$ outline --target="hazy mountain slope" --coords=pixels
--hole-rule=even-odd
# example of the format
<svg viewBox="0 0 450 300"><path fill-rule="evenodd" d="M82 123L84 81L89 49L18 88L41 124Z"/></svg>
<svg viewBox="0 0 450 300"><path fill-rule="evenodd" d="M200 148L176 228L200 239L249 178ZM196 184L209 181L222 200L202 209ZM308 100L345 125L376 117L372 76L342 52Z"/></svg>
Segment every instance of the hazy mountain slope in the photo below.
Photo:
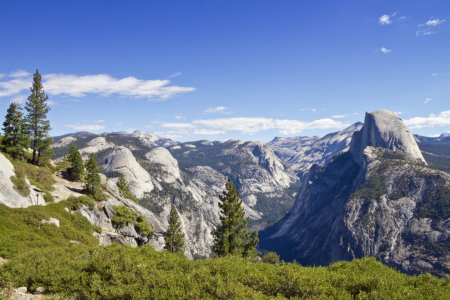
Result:
<svg viewBox="0 0 450 300"><path fill-rule="evenodd" d="M310 167L314 164L325 165L331 160L333 156L345 149L349 144L351 140L353 132L360 130L364 124L358 122L338 132L328 134L323 137L301 137L285 138L277 137L267 144L272 148L277 156L292 169L298 172L300 176L306 175Z"/></svg>
<svg viewBox="0 0 450 300"><path fill-rule="evenodd" d="M427 137L416 135L415 136L418 145L423 155L429 166L437 169L450 173L450 138L447 134L443 134L438 137Z"/></svg>
<svg viewBox="0 0 450 300"><path fill-rule="evenodd" d="M287 260L295 259L303 264L314 265L324 265L341 260L350 260L356 257L375 256L386 264L393 266L407 273L431 272L440 276L450 273L450 259L448 252L450 245L450 175L427 166L410 131L393 112L383 111L367 112L363 129L355 134L351 142L350 150L337 157L324 168L317 165L312 167L292 209L280 222L262 232L260 246L264 249L277 251Z"/></svg>
<svg viewBox="0 0 450 300"><path fill-rule="evenodd" d="M230 140L223 143L212 143L208 141L200 141L184 143L167 148L178 161L182 171L202 178L217 190L225 186L217 186L222 183L224 178L217 180L219 173L226 178L231 177L241 194L247 213L251 218L250 226L260 229L272 224L282 217L290 208L294 201L294 194L299 186L299 180L291 169L285 166L268 146L262 143L234 140Z"/></svg>

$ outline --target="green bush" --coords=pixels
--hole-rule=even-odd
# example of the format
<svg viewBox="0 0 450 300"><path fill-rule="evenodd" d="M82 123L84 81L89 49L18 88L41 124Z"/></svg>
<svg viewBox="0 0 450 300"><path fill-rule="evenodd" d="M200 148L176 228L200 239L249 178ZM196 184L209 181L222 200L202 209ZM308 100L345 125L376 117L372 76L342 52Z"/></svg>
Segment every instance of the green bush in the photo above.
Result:
<svg viewBox="0 0 450 300"><path fill-rule="evenodd" d="M450 281L429 275L407 276L385 266L373 258L366 258L349 262L340 262L327 267L304 267L297 264L278 264L252 263L248 260L233 256L193 261L167 251L159 252L149 246L133 248L127 246L115 245L103 247L86 247L79 244L62 247L38 249L19 254L10 262L0 267L0 285L5 286L7 282L12 282L14 287L25 286L32 292L39 286L44 287L48 292L75 296L79 299L287 299L443 299L450 299Z"/></svg>
<svg viewBox="0 0 450 300"><path fill-rule="evenodd" d="M90 210L94 209L95 203L95 201L91 198L87 196L81 196L77 197L71 196L70 197L65 200L66 201L62 201L59 203L64 203L68 208L72 210L76 210L80 209L83 205L87 205L88 206Z"/></svg>
<svg viewBox="0 0 450 300"><path fill-rule="evenodd" d="M87 219L80 214L71 214L65 210L66 203L63 201L59 203L51 203L45 206L31 206L27 208L10 208L0 203L0 256L6 258L11 258L27 249L51 247L66 245L71 241L78 241L83 244L88 245L97 245L98 241L92 234L94 229ZM49 220L49 218L55 218L59 220L61 225L58 229L55 225L42 224L41 220Z"/></svg>
<svg viewBox="0 0 450 300"><path fill-rule="evenodd" d="M113 206L114 210L114 216L112 220L113 223L119 226L125 226L130 223L134 225L134 229L141 234L150 238L153 234L151 226L142 215L135 211L132 212L130 209L124 206Z"/></svg>
<svg viewBox="0 0 450 300"><path fill-rule="evenodd" d="M43 197L46 203L50 203L54 202L54 197L50 194L44 194L44 196Z"/></svg>

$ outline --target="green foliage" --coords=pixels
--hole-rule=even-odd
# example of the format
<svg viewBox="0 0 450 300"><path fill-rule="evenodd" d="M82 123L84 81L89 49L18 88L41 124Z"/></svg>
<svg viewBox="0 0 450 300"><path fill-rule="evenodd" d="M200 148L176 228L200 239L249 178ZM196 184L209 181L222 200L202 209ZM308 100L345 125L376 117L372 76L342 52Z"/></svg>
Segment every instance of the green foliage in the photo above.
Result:
<svg viewBox="0 0 450 300"><path fill-rule="evenodd" d="M29 125L31 141L31 148L33 151L32 163L36 165L41 165L40 156L50 146L51 140L47 133L51 130L49 120L46 120L47 114L50 110L47 104L48 97L45 93L41 81L41 76L37 69L36 72L33 76L33 83L31 89L30 87L31 93L25 107L28 113L26 117Z"/></svg>
<svg viewBox="0 0 450 300"><path fill-rule="evenodd" d="M95 205L95 201L91 198L88 196L81 196L77 197L73 196L68 197L65 201L58 202L60 203L64 203L66 207L70 209L71 210L77 210L81 208L82 206L87 205L91 211L92 210L93 210Z"/></svg>
<svg viewBox="0 0 450 300"><path fill-rule="evenodd" d="M87 184L85 186L86 192L93 196L95 200L100 201L105 200L105 197L102 192L101 187L101 180L100 175L99 175L101 171L97 164L97 162L93 153L91 153L87 162L86 163L86 173L87 171L86 180Z"/></svg>
<svg viewBox="0 0 450 300"><path fill-rule="evenodd" d="M174 204L172 204L170 213L169 218L169 226L166 233L165 238L165 244L164 249L171 252L176 253L184 254L185 247L184 234L181 228L181 222L180 222L177 210Z"/></svg>
<svg viewBox="0 0 450 300"><path fill-rule="evenodd" d="M72 240L88 245L98 245L98 240L92 234L93 228L87 219L79 214L71 214L64 209L68 204L64 201L57 203L52 203L45 206L31 206L27 208L10 208L0 203L0 257L10 258L27 249L49 247L67 245ZM55 218L59 220L61 225L58 229L55 225L41 224L41 220L49 220L49 218Z"/></svg>
<svg viewBox="0 0 450 300"><path fill-rule="evenodd" d="M217 228L212 231L214 242L211 250L215 252L220 256L225 256L229 254L240 255L245 258L253 258L258 255L255 248L259 240L257 230L252 234L250 229L245 229L250 218L244 219L245 214L244 209L242 206L242 201L239 197L239 191L236 192L236 188L233 183L230 177L222 196L219 196L221 203L219 203L220 213L220 223Z"/></svg>
<svg viewBox="0 0 450 300"><path fill-rule="evenodd" d="M74 143L72 143L70 147L70 151L68 156L67 159L69 163L70 161L71 167L69 171L73 180L78 181L79 181L83 178L85 169L84 168L83 160L80 153L78 149Z"/></svg>
<svg viewBox="0 0 450 300"><path fill-rule="evenodd" d="M43 199L44 197L45 202L48 203L54 202L54 197L50 194L44 194Z"/></svg>
<svg viewBox="0 0 450 300"><path fill-rule="evenodd" d="M349 198L361 198L366 200L364 201L370 201L377 200L383 195L387 193L386 187L386 183L384 175L379 175L374 173L367 181L358 187L355 191Z"/></svg>
<svg viewBox="0 0 450 300"><path fill-rule="evenodd" d="M190 192L185 193L181 189L174 187L177 185L168 183L162 181L160 184L162 186L162 190L157 189L153 189L150 193L146 193L144 197L140 202L141 205L149 209L153 212L158 214L162 212L162 208L159 204L160 199L169 199L172 203L179 202L179 210L182 212L190 212L196 209L196 204L194 198Z"/></svg>
<svg viewBox="0 0 450 300"><path fill-rule="evenodd" d="M139 203L138 199L134 197L129 188L128 182L126 180L123 174L124 173L120 173L117 185L120 191L123 193L124 197L129 199L133 201L138 204L140 204Z"/></svg>
<svg viewBox="0 0 450 300"><path fill-rule="evenodd" d="M137 212L131 210L125 206L113 206L114 210L114 216L112 222L118 226L125 226L130 223L133 224L137 232L141 234L150 238L153 234L150 224L146 221L144 217Z"/></svg>
<svg viewBox="0 0 450 300"><path fill-rule="evenodd" d="M29 128L25 118L24 118L20 104L12 102L8 109L2 129L4 133L4 138L2 139L2 143L4 147L5 152L10 154L13 159L23 159L26 149L28 149L30 143L29 132Z"/></svg>
<svg viewBox="0 0 450 300"><path fill-rule="evenodd" d="M4 286L11 281L14 287L25 286L32 292L39 286L44 287L48 293L66 295L70 295L79 299L450 299L450 281L427 275L409 277L385 266L372 258L336 263L328 267L304 267L297 264L276 264L252 263L248 260L233 255L221 258L192 261L167 251L159 252L150 247L131 247L116 245L101 247L88 247L80 245L72 245L64 247L37 249L18 254L11 262L0 267L0 285Z"/></svg>
<svg viewBox="0 0 450 300"><path fill-rule="evenodd" d="M450 187L446 186L445 179L438 175L430 175L425 177L426 183L428 187L425 194L422 198L422 201L419 202L415 211L414 216L418 218L431 218L433 221L433 225L435 226L441 221L450 218Z"/></svg>
<svg viewBox="0 0 450 300"><path fill-rule="evenodd" d="M269 252L262 258L261 262L263 263L276 264L280 263L280 256L275 252Z"/></svg>
<svg viewBox="0 0 450 300"><path fill-rule="evenodd" d="M29 187L26 183L25 178L26 176L31 184L37 187L47 194L51 194L48 192L54 190L53 184L57 183L56 182L51 171L47 166L38 167L27 163L27 162L18 160L14 160L13 163L16 176L12 176L11 179L14 185L14 187L21 195L26 196L30 194Z"/></svg>

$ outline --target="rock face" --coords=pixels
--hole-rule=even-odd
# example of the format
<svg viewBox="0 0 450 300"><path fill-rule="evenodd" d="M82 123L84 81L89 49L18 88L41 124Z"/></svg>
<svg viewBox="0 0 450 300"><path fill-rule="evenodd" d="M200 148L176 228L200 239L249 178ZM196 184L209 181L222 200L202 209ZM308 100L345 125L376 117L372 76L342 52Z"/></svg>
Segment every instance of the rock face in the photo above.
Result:
<svg viewBox="0 0 450 300"><path fill-rule="evenodd" d="M161 147L152 150L152 151L146 154L146 158L152 163L161 165L164 174L159 175L164 178L164 182L171 183L175 182L177 179L181 179L180 171L178 165L178 161L175 159L173 157L167 149Z"/></svg>
<svg viewBox="0 0 450 300"><path fill-rule="evenodd" d="M140 165L138 163L133 155L130 150L124 147L120 146L112 150L112 151L105 159L105 164L102 169L108 172L114 171L122 173L129 184L130 190L137 198L142 198L145 192L150 192L154 189L153 179L145 169Z"/></svg>
<svg viewBox="0 0 450 300"><path fill-rule="evenodd" d="M287 215L280 221L260 234L261 240L260 245L262 249L275 250L286 260L296 260L307 265L324 265L341 260L349 260L366 256L375 256L386 264L397 268L408 274L427 272L440 276L450 273L450 258L443 249L449 246L450 236L449 228L450 213L445 213L450 207L448 203L450 190L450 175L427 167L412 135L406 127L394 113L387 111L367 112L363 129L354 134L349 151L343 153L330 162L325 168L313 165L304 184L299 191L295 204ZM443 205L441 212L433 209L436 205Z"/></svg>
<svg viewBox="0 0 450 300"><path fill-rule="evenodd" d="M369 146L382 148L394 151L398 150L408 154L411 158L416 159L426 164L414 137L409 129L401 120L396 113L384 110L377 110L379 111L366 113L365 121L365 125L362 130L356 133L350 147L350 151L355 161L361 164L363 163L364 150Z"/></svg>
<svg viewBox="0 0 450 300"><path fill-rule="evenodd" d="M270 146L277 156L292 169L298 172L301 177L306 176L310 168L314 164L325 166L332 158L332 157L348 147L352 138L353 133L360 130L364 124L358 122L341 131L335 133L331 133L323 137L305 137L283 138L277 137L266 145Z"/></svg>
<svg viewBox="0 0 450 300"><path fill-rule="evenodd" d="M44 193L34 186L30 185L30 195L25 197L20 195L14 188L13 184L11 181L11 176L15 176L14 167L10 161L2 154L0 152L0 203L2 203L9 207L16 208L23 207L27 207L31 205L45 205L45 201L43 198ZM30 184L28 180L27 179L27 183Z"/></svg>
<svg viewBox="0 0 450 300"><path fill-rule="evenodd" d="M135 137L145 142L152 147L168 147L172 146L177 145L177 142L167 138L163 138L156 135L152 132L142 132L138 130L132 133L126 132L120 132L120 134L128 136Z"/></svg>

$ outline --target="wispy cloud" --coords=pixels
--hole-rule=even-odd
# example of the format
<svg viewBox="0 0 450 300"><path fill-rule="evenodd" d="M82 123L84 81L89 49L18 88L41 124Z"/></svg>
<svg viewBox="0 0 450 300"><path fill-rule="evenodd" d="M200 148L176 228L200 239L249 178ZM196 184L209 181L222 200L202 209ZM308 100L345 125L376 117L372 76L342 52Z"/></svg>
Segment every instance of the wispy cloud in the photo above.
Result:
<svg viewBox="0 0 450 300"><path fill-rule="evenodd" d="M16 103L21 104L25 103L27 100L27 96L23 95L19 95L15 97L10 101Z"/></svg>
<svg viewBox="0 0 450 300"><path fill-rule="evenodd" d="M402 17L398 17L397 19L399 22L402 21L406 20L408 18L405 16L400 16Z"/></svg>
<svg viewBox="0 0 450 300"><path fill-rule="evenodd" d="M106 128L105 126L94 124L90 124L92 125L86 124L77 123L75 124L68 124L64 125L64 126L72 128L78 131L91 131L93 132L100 131Z"/></svg>
<svg viewBox="0 0 450 300"><path fill-rule="evenodd" d="M5 75L6 74L0 74L0 78L3 78Z"/></svg>
<svg viewBox="0 0 450 300"><path fill-rule="evenodd" d="M221 107L210 108L204 111L202 114L214 113L227 114L231 114L233 113L229 108L220 106Z"/></svg>
<svg viewBox="0 0 450 300"><path fill-rule="evenodd" d="M444 22L446 21L444 20L434 19L436 20L430 20L425 23L418 25L419 27L424 26L435 26Z"/></svg>
<svg viewBox="0 0 450 300"><path fill-rule="evenodd" d="M182 73L181 72L177 72L169 76L172 78L175 77L182 75Z"/></svg>
<svg viewBox="0 0 450 300"><path fill-rule="evenodd" d="M154 128L154 126L150 125L146 125L143 127L148 128Z"/></svg>
<svg viewBox="0 0 450 300"><path fill-rule="evenodd" d="M123 122L119 121L116 125L123 125Z"/></svg>
<svg viewBox="0 0 450 300"><path fill-rule="evenodd" d="M185 93L195 91L195 88L191 87L169 86L170 80L141 80L134 77L128 77L120 79L114 78L107 74L89 75L81 76L66 74L48 74L42 76L46 93L50 95L60 95L76 97L83 97L89 94L98 94L101 96L107 96L114 95L153 99L154 100L164 100ZM21 91L28 90L31 85L30 73L23 71L17 71L7 76L14 79L4 81L0 81L0 97L14 95L20 93Z"/></svg>
<svg viewBox="0 0 450 300"><path fill-rule="evenodd" d="M412 128L434 127L443 126L450 126L450 111L444 111L439 114L440 115L431 114L427 117L418 117L412 118L408 120L404 120L404 123L408 126Z"/></svg>
<svg viewBox="0 0 450 300"><path fill-rule="evenodd" d="M335 115L330 118L334 118L332 119L340 118L344 118L350 116L347 114L343 115Z"/></svg>
<svg viewBox="0 0 450 300"><path fill-rule="evenodd" d="M379 24L384 25L390 24L393 22L390 19L390 15L384 15L380 17L379 20Z"/></svg>
<svg viewBox="0 0 450 300"><path fill-rule="evenodd" d="M432 98L426 98L426 100L422 103L427 103L433 100Z"/></svg>
<svg viewBox="0 0 450 300"><path fill-rule="evenodd" d="M106 121L103 120L96 120L98 121L94 121L94 123L102 123Z"/></svg>
<svg viewBox="0 0 450 300"><path fill-rule="evenodd" d="M433 74L431 75L433 76L437 76L439 75L435 73Z"/></svg>
<svg viewBox="0 0 450 300"><path fill-rule="evenodd" d="M391 50L386 49L388 48L383 47L379 50L384 53L389 53Z"/></svg>
<svg viewBox="0 0 450 300"><path fill-rule="evenodd" d="M432 29L424 29L426 30L422 30L416 31L416 36L425 35L429 35L437 33L430 30Z"/></svg>
<svg viewBox="0 0 450 300"><path fill-rule="evenodd" d="M181 115L183 114L181 114L174 117L177 119L185 119L187 118Z"/></svg>
<svg viewBox="0 0 450 300"><path fill-rule="evenodd" d="M31 73L29 73L23 70L20 70L12 72L7 76L10 77L15 78L26 77L31 76Z"/></svg>

